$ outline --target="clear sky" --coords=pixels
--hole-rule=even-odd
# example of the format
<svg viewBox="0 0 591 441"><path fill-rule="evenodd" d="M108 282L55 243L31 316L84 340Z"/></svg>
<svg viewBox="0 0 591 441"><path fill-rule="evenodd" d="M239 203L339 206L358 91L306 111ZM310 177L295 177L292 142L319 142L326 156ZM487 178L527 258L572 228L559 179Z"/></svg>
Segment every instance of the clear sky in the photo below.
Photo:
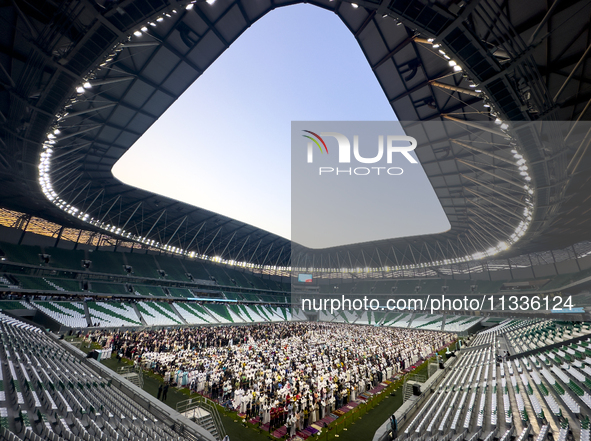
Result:
<svg viewBox="0 0 591 441"><path fill-rule="evenodd" d="M291 238L291 138L291 121L393 121L396 117L354 37L335 14L311 5L297 5L277 9L258 21L233 43L114 166L113 174L123 182L243 221L287 238ZM445 231L449 226L437 201L427 216L423 216L419 224L411 221L401 227L398 236ZM427 179L422 170L416 176L424 185Z"/></svg>

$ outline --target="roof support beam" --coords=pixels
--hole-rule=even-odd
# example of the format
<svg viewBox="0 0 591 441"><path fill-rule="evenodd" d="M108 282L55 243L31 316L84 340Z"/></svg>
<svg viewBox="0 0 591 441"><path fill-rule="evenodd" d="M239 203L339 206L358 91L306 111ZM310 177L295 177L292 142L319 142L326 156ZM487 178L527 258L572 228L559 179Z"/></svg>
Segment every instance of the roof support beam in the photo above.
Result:
<svg viewBox="0 0 591 441"><path fill-rule="evenodd" d="M258 243L249 260L250 261L252 261L254 257L254 256L258 249L262 241L262 239L260 239Z"/></svg>
<svg viewBox="0 0 591 441"><path fill-rule="evenodd" d="M223 259L224 254L226 251L229 245L232 241L234 238L236 234L236 232L235 230L232 236L221 253L220 252L220 257L222 257Z"/></svg>
<svg viewBox="0 0 591 441"><path fill-rule="evenodd" d="M573 68L571 72L560 88L556 94L553 99L554 103L556 103L558 99L563 92L567 85L569 83L573 76L576 71L586 58L589 53L591 50L591 44L590 44L585 51L582 56L577 63Z"/></svg>
<svg viewBox="0 0 591 441"><path fill-rule="evenodd" d="M528 45L526 46L532 46L532 44L535 40L538 34L542 28L548 21L551 17L554 12L554 11L561 2L561 0L555 0L552 5L548 10L546 14L533 33L526 44Z"/></svg>
<svg viewBox="0 0 591 441"><path fill-rule="evenodd" d="M359 36L367 26L371 20L372 20L376 13L375 9L374 11L373 9L368 15L366 19L355 33L354 36L356 38L360 37Z"/></svg>
<svg viewBox="0 0 591 441"><path fill-rule="evenodd" d="M495 174L482 168L475 165L469 162L465 161L461 159L457 159L455 160L467 166L478 170L489 175L520 188L524 188L523 187L524 184L518 183L514 181Z"/></svg>
<svg viewBox="0 0 591 441"><path fill-rule="evenodd" d="M186 247L186 248L188 251L197 237L198 235L201 231L206 222L204 220L196 233L193 237L192 239Z"/></svg>
<svg viewBox="0 0 591 441"><path fill-rule="evenodd" d="M279 261L284 249L284 247L281 247L281 248L278 255L277 260L275 262L275 267L276 269L279 265ZM330 255L329 254L329 259L330 259ZM329 261L329 266L330 264L330 260Z"/></svg>
<svg viewBox="0 0 591 441"><path fill-rule="evenodd" d="M212 239L211 240L209 244L206 248L203 253L205 255L207 255L207 252L211 246L222 229L222 227L219 227L216 232Z"/></svg>
<svg viewBox="0 0 591 441"><path fill-rule="evenodd" d="M62 117L62 119L66 119L77 116L81 115L95 111L99 111L108 108L112 107L116 105L116 103L110 103L112 104L107 104L102 106L96 107L90 107L87 109L70 113Z"/></svg>
<svg viewBox="0 0 591 441"><path fill-rule="evenodd" d="M259 265L264 266L265 263L269 254L269 253L271 250L273 246L273 243L271 243L267 252L261 264Z"/></svg>
<svg viewBox="0 0 591 441"><path fill-rule="evenodd" d="M476 197L484 199L488 202L494 205L500 209L504 211L510 215L519 219L521 219L522 218L515 213L499 204L495 202L491 199L485 196L481 195L473 190L469 188L465 188L465 190L475 195Z"/></svg>
<svg viewBox="0 0 591 441"><path fill-rule="evenodd" d="M446 84L435 81L431 81L430 83L431 85L439 88L453 91L467 95L468 95L481 98L481 93L478 93L473 90L459 87Z"/></svg>
<svg viewBox="0 0 591 441"><path fill-rule="evenodd" d="M56 139L56 143L61 141L81 134L86 133L99 128L102 126L100 125L94 125L90 127L85 129L80 130L76 132L64 135Z"/></svg>
<svg viewBox="0 0 591 441"><path fill-rule="evenodd" d="M491 222L477 212L471 209L468 209L469 212L473 214L492 227L498 231L503 235L507 234L506 232L501 229L495 224ZM481 228L481 231L486 231L496 240L500 242L500 240L491 234L489 230L480 224L474 219L471 220Z"/></svg>
<svg viewBox="0 0 591 441"><path fill-rule="evenodd" d="M505 133L500 130L493 129L484 125L470 121L463 120L452 116L448 114L443 114L440 116L451 121L457 122L473 128L491 133L500 136L504 138L507 136Z"/></svg>
<svg viewBox="0 0 591 441"><path fill-rule="evenodd" d="M488 208L481 205L471 199L468 199L468 201L477 207L481 209L487 213L501 222L507 225L511 228L515 228L516 227L504 219L500 217L493 212L488 209Z"/></svg>
<svg viewBox="0 0 591 441"><path fill-rule="evenodd" d="M120 199L121 196L119 194L115 199L113 203L107 211L100 220L100 223L102 223L106 217L115 205Z"/></svg>
<svg viewBox="0 0 591 441"><path fill-rule="evenodd" d="M522 206L526 207L527 205L522 201L506 194L498 190L493 186L491 185L485 184L473 178L467 176L463 174L460 174L461 177L466 179L478 185L488 189L514 202Z"/></svg>
<svg viewBox="0 0 591 441"><path fill-rule="evenodd" d="M395 48L391 51L373 66L372 65L372 70L374 71L380 67L380 66L390 59L397 53L404 48L413 41L413 37L409 37L406 39Z"/></svg>
<svg viewBox="0 0 591 441"><path fill-rule="evenodd" d="M143 237L148 238L150 234L160 220L163 215L165 214L166 210L167 209L163 209L160 214L156 221L154 223L148 232L147 234Z"/></svg>
<svg viewBox="0 0 591 441"><path fill-rule="evenodd" d="M491 152L477 148L465 143L455 139L450 139L450 141L467 149L475 151L483 154L498 160L501 161L506 162L512 165L516 164L511 160L507 158L502 157Z"/></svg>
<svg viewBox="0 0 591 441"><path fill-rule="evenodd" d="M176 234L187 218L189 216L185 216L179 224L172 235L171 235L166 244L167 247L173 239Z"/></svg>
<svg viewBox="0 0 591 441"><path fill-rule="evenodd" d="M446 27L441 33L436 36L436 41L439 42L443 41L449 34L457 28L463 25L462 24L468 17L476 8L479 4L481 0L473 0L468 3L468 5L464 6L462 10L455 20Z"/></svg>
<svg viewBox="0 0 591 441"><path fill-rule="evenodd" d="M122 232L126 227L133 217L137 211L143 203L143 201L140 201L135 208L133 212L128 219L121 228Z"/></svg>
<svg viewBox="0 0 591 441"><path fill-rule="evenodd" d="M499 232L504 236L508 233L502 229L496 224L492 222L488 219L476 211L472 209L468 209L468 212L473 214L479 218Z"/></svg>

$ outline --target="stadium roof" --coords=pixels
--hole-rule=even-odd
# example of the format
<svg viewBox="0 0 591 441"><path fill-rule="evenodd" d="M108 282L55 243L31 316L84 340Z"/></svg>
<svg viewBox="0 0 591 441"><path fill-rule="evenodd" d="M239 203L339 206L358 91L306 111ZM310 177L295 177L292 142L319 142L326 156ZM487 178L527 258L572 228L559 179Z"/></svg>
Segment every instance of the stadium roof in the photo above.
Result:
<svg viewBox="0 0 591 441"><path fill-rule="evenodd" d="M591 97L588 55L591 49L590 2L583 1L527 2L515 1L427 2L403 0L362 2L326 1L310 2L337 13L358 41L399 120L454 122L428 133L421 126L406 124L407 130L419 139L418 155L450 221L451 230L441 234L382 241L322 250L308 250L263 230L211 212L125 185L112 177L111 168L125 152L243 31L273 8L300 2L286 1L94 1L35 2L18 0L0 10L4 31L0 37L0 136L0 203L4 207L32 214L64 225L106 231L116 237L175 252L278 267L420 267L462 262L493 255L510 256L565 247L589 238L591 221L587 215L591 191L587 133L577 125L566 142L557 121L585 121Z"/></svg>

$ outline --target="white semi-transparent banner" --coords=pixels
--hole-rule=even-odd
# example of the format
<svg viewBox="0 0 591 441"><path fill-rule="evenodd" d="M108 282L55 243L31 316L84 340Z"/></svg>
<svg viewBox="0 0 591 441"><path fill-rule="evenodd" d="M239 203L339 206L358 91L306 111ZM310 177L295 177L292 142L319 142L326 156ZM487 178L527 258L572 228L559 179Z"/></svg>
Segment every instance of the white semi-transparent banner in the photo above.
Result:
<svg viewBox="0 0 591 441"><path fill-rule="evenodd" d="M580 171L586 160L591 124L574 122L514 123L462 121L461 115L449 116L443 121L414 122L352 121L295 121L291 128L292 178L292 301L294 318L317 315L321 319L376 324L390 312L417 311L434 314L450 311L476 315L493 311L536 316L543 314L581 320L589 303L582 295L584 287L576 288L577 283L591 267L590 256L573 255L558 262L541 263L541 258L515 259L525 253L553 256L552 250L563 249L589 238L577 219L569 217L563 208L574 200L584 200Z"/></svg>

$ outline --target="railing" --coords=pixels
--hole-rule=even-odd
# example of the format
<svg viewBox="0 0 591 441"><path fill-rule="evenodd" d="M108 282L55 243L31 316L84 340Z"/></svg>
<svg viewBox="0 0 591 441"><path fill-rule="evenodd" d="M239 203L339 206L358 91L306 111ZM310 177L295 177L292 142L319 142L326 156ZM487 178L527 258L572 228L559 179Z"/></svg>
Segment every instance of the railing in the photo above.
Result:
<svg viewBox="0 0 591 441"><path fill-rule="evenodd" d="M412 386L409 382L419 383L423 383L427 380L426 376L422 375L414 374L409 374L405 376L403 386L403 402L406 402L409 397L412 396Z"/></svg>
<svg viewBox="0 0 591 441"><path fill-rule="evenodd" d="M428 378L429 378L438 371L439 367L439 359L431 360L431 358L428 362Z"/></svg>
<svg viewBox="0 0 591 441"><path fill-rule="evenodd" d="M117 373L143 390L144 382L142 365L136 366L123 366L118 369ZM135 374L137 377L137 384L133 381L136 377L129 374Z"/></svg>
<svg viewBox="0 0 591 441"><path fill-rule="evenodd" d="M182 414L194 409L199 408L206 410L211 416L217 432L215 435L218 440L222 440L226 434L216 404L212 401L202 396L197 396L197 397L188 399L177 403L176 411ZM201 418L197 418L197 423L201 425Z"/></svg>

